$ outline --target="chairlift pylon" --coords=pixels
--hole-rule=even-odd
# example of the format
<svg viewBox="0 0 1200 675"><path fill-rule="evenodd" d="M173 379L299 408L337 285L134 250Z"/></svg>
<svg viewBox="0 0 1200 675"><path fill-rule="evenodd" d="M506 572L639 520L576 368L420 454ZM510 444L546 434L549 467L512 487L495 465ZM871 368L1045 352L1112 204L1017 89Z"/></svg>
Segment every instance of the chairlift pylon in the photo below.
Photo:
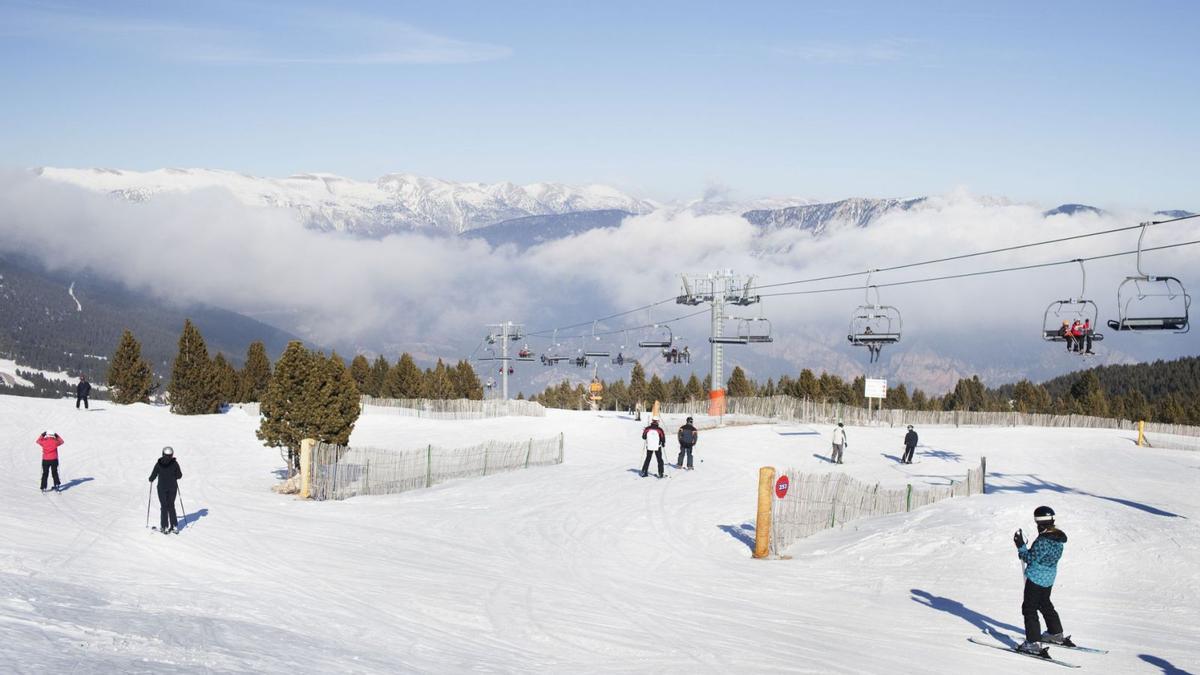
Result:
<svg viewBox="0 0 1200 675"><path fill-rule="evenodd" d="M1190 329L1189 317L1190 297L1180 279L1174 276L1148 275L1141 268L1141 258L1144 235L1151 222L1144 222L1139 236L1136 263L1137 275L1126 277L1118 287L1118 319L1110 319L1107 326L1116 331L1171 331L1177 333L1187 333Z"/></svg>

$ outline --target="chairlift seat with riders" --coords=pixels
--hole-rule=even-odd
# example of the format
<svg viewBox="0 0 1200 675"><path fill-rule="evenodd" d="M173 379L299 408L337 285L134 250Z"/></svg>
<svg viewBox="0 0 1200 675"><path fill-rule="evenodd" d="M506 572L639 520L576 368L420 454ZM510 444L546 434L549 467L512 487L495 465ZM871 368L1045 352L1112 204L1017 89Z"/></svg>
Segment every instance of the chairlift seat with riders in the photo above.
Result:
<svg viewBox="0 0 1200 675"><path fill-rule="evenodd" d="M1064 328L1068 328L1078 321L1091 327L1090 340L1095 342L1104 340L1103 334L1095 332L1095 328L1099 327L1099 311L1096 303L1086 298L1086 271L1081 260L1076 260L1081 266L1081 289L1078 297L1052 301L1045 310L1042 327L1042 339L1049 342L1066 343L1069 338Z"/></svg>
<svg viewBox="0 0 1200 675"><path fill-rule="evenodd" d="M898 343L902 335L902 317L897 307L881 304L878 287L870 284L871 272L868 272L865 304L857 307L851 315L847 338L851 345L878 349L885 345ZM874 289L874 303L871 296L872 289Z"/></svg>
<svg viewBox="0 0 1200 675"><path fill-rule="evenodd" d="M1147 222L1143 224L1138 241L1136 269L1137 275L1126 277L1118 287L1118 318L1108 320L1108 327L1118 331L1172 331L1176 333L1187 333L1190 329L1189 317L1190 297L1181 280L1175 276L1148 275L1141 269L1141 258L1144 237L1148 226L1155 223Z"/></svg>

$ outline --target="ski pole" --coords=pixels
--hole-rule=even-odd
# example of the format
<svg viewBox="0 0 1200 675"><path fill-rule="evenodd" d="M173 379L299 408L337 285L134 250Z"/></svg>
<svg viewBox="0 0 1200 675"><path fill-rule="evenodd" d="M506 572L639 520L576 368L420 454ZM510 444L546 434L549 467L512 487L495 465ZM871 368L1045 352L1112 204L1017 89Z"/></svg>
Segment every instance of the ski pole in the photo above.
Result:
<svg viewBox="0 0 1200 675"><path fill-rule="evenodd" d="M152 497L153 489L153 482L151 482L148 494L147 508L146 515L146 527L149 528L150 509Z"/></svg>
<svg viewBox="0 0 1200 675"><path fill-rule="evenodd" d="M179 499L181 512L182 516L179 520L181 522L186 522L186 510L183 503L181 490L177 489L177 494Z"/></svg>

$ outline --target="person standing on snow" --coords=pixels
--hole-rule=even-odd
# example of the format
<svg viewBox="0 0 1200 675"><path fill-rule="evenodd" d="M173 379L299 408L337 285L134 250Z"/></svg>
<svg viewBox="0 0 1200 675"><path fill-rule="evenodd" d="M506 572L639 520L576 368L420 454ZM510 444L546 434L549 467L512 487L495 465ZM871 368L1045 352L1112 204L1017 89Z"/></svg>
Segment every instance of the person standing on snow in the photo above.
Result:
<svg viewBox="0 0 1200 675"><path fill-rule="evenodd" d="M1056 577L1057 564L1063 553L1067 535L1055 527L1055 512L1049 506L1039 506L1034 513L1038 536L1031 546L1027 548L1022 531L1018 529L1013 538L1020 559L1025 565L1025 581L1022 608L1026 637L1017 650L1046 658L1050 655L1047 647L1042 647L1041 642L1070 646L1074 646L1069 637L1064 637L1060 618L1051 601L1050 597ZM1042 634L1038 616L1039 611L1045 619L1047 631Z"/></svg>
<svg viewBox="0 0 1200 675"><path fill-rule="evenodd" d="M686 470L693 470L693 449L698 439L698 432L696 428L693 424L693 417L686 417L685 425L681 426L677 432L677 436L680 448L679 455L677 461L677 468L683 469L685 456L686 456Z"/></svg>
<svg viewBox="0 0 1200 675"><path fill-rule="evenodd" d="M650 463L652 457L657 458L658 478L664 478L664 464L662 454L665 444L666 437L665 432L659 425L659 419L656 417L651 419L650 426L645 427L642 434L646 454L640 476L647 477ZM653 449L651 447L651 442L655 442L647 438L653 430L657 436L656 443Z"/></svg>
<svg viewBox="0 0 1200 675"><path fill-rule="evenodd" d="M177 532L177 517L175 509L175 501L178 489L177 481L182 478L181 469L173 454L173 447L163 447L162 455L155 465L148 479L152 483L158 478L157 490L160 503L160 531L164 533Z"/></svg>
<svg viewBox="0 0 1200 675"><path fill-rule="evenodd" d="M40 491L47 492L47 484L48 474L53 473L53 485L56 492L60 487L60 480L58 472L59 461L58 454L58 448L66 442L56 433L48 433L44 430L35 442L42 448L42 468L40 484Z"/></svg>
<svg viewBox="0 0 1200 675"><path fill-rule="evenodd" d="M847 444L846 436L843 423L839 422L833 432L832 439L832 447L831 460L833 463L842 464L843 451Z"/></svg>
<svg viewBox="0 0 1200 675"><path fill-rule="evenodd" d="M87 379L86 375L81 375L80 380L76 388L76 394L77 398L76 403L76 407L78 410L81 402L82 402L84 409L88 409L88 398L91 390L91 386Z"/></svg>
<svg viewBox="0 0 1200 675"><path fill-rule="evenodd" d="M914 430L912 425L908 425L906 435L904 439L905 449L900 463L911 464L916 447L918 443L918 435Z"/></svg>

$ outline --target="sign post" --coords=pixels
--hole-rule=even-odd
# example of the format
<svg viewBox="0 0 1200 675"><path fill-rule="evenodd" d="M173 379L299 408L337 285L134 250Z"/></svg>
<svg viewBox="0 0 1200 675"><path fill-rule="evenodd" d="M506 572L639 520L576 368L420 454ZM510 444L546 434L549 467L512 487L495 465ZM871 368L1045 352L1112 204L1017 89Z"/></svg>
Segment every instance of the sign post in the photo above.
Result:
<svg viewBox="0 0 1200 675"><path fill-rule="evenodd" d="M887 379L874 379L868 378L864 380L864 396L867 400L868 406L868 413L871 413L873 399L877 399L879 402L876 407L881 409L882 405L882 400L886 398L887 394Z"/></svg>

